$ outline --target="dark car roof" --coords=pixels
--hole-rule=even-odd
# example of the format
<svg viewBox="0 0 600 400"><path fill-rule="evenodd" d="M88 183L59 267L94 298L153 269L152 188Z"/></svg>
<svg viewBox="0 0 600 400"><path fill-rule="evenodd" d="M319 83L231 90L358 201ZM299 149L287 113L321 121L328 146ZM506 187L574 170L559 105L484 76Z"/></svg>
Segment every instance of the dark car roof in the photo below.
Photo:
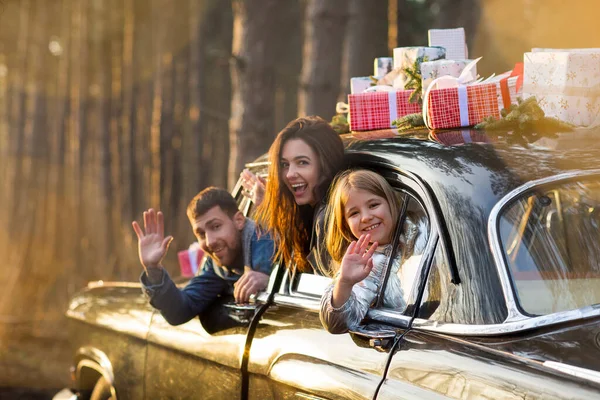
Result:
<svg viewBox="0 0 600 400"><path fill-rule="evenodd" d="M577 169L586 170L598 168L598 162L600 154L600 129L582 129L550 136L518 137L508 134L487 134L475 130L465 129L460 130L436 132L425 130L418 130L392 136L389 131L382 131L379 139L376 132L362 132L343 135L348 154L376 159L419 176L434 188L450 188L465 189L463 183L481 184L482 177L489 177L489 196L497 201L510 191L526 182ZM489 198L483 202L488 204Z"/></svg>
<svg viewBox="0 0 600 400"><path fill-rule="evenodd" d="M452 318L474 324L491 324L503 322L507 316L506 304L501 289L501 285L491 248L487 239L487 222L493 207L509 192L529 181L575 170L588 170L597 168L600 157L600 144L596 138L600 130L583 130L546 137L525 138L508 135L489 135L472 130L433 132L423 130L397 135L389 131L348 134L344 136L349 162L361 165L373 163L394 168L419 180L433 195L444 220L448 247L454 253L448 256L454 259L464 292L462 307L455 307L454 311L463 313Z"/></svg>

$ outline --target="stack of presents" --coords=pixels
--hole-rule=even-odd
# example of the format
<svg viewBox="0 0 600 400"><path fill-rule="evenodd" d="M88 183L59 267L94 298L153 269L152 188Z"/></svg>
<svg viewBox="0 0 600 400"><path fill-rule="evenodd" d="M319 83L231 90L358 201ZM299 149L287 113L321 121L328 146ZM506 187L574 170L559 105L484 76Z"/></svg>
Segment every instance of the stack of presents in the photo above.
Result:
<svg viewBox="0 0 600 400"><path fill-rule="evenodd" d="M509 71L484 79L477 75L477 59L469 60L464 28L451 29L433 29L429 31L429 47L395 47L392 57L375 58L374 76L351 78L351 93L348 99L350 131L366 131L393 128L399 118L412 114L422 114L426 126L431 129L459 128L475 125L490 117L501 119L501 109L508 109L520 98L525 99L534 96L546 115L577 126L588 126L594 123L600 113L600 49L536 49L524 54L524 60Z"/></svg>

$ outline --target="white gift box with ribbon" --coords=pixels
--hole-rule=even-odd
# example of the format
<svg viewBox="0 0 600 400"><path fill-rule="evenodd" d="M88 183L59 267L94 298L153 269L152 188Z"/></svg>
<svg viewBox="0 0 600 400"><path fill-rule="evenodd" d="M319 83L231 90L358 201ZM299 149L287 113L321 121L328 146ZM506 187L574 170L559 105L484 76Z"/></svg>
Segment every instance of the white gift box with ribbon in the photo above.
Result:
<svg viewBox="0 0 600 400"><path fill-rule="evenodd" d="M524 58L524 73L523 98L535 96L539 105L548 117L554 117L566 122L580 126L595 125L600 119L600 49L564 49L555 51L540 51L525 53Z"/></svg>
<svg viewBox="0 0 600 400"><path fill-rule="evenodd" d="M448 76L459 77L462 72L465 68L472 60L461 60L443 59L441 60L423 62L421 66L422 84L423 92L425 92L430 84L437 78L443 76ZM477 76L476 66L475 65L473 74Z"/></svg>
<svg viewBox="0 0 600 400"><path fill-rule="evenodd" d="M430 29L428 32L429 46L440 46L446 48L446 59L464 59L468 58L468 51L466 41L464 28L460 27L461 28L447 29Z"/></svg>
<svg viewBox="0 0 600 400"><path fill-rule="evenodd" d="M365 91L371 87L374 83L373 79L370 77L352 77L351 80L350 84L351 88L351 92L352 94L361 93Z"/></svg>

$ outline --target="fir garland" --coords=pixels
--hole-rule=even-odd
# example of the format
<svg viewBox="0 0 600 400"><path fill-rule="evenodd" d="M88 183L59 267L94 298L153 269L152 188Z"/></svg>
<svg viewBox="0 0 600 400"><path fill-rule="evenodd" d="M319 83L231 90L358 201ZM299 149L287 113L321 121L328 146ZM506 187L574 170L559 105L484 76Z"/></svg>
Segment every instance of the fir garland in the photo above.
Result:
<svg viewBox="0 0 600 400"><path fill-rule="evenodd" d="M349 124L347 118L344 114L336 114L338 115L333 116L331 121L330 124L335 131L339 134L343 134L351 132L350 131L350 129Z"/></svg>
<svg viewBox="0 0 600 400"><path fill-rule="evenodd" d="M497 119L491 116L485 119L474 127L475 129L489 131L504 131L522 135L564 132L573 130L574 126L552 117L546 117L544 112L539 106L535 97L530 97L525 100L518 98L518 104L512 104L509 109L502 109L501 114L502 119Z"/></svg>
<svg viewBox="0 0 600 400"><path fill-rule="evenodd" d="M416 102L420 104L422 103L422 75L420 70L420 66L422 62L428 62L428 56L423 56L416 59L412 66L406 67L403 71L409 77L408 81L405 85L405 89L413 89L413 92L409 98L409 103L414 103Z"/></svg>
<svg viewBox="0 0 600 400"><path fill-rule="evenodd" d="M416 128L424 128L425 126L422 113L417 113L413 114L410 114L398 119L392 121L392 127L396 128L400 131L404 131Z"/></svg>

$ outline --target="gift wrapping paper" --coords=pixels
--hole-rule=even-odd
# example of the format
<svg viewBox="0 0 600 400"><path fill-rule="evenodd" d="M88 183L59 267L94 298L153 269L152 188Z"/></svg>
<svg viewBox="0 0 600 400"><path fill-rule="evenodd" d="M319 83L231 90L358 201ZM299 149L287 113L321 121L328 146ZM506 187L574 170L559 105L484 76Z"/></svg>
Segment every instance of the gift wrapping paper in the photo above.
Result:
<svg viewBox="0 0 600 400"><path fill-rule="evenodd" d="M374 85L374 83L371 77L352 77L351 80L350 84L351 88L351 93L354 94L361 93L368 89L370 87Z"/></svg>
<svg viewBox="0 0 600 400"><path fill-rule="evenodd" d="M428 105L427 113L431 129L458 128L464 126L471 126L483 121L483 119L489 116L500 118L497 96L497 88L495 83L480 83L459 87L430 90L426 100ZM461 121L461 103L459 94L460 89L466 91L465 105L466 121Z"/></svg>
<svg viewBox="0 0 600 400"><path fill-rule="evenodd" d="M433 80L441 76L450 76L458 78L464 69L472 60L453 60L441 59L443 60L430 61L421 63L421 71L423 92L425 92ZM477 74L476 67L475 65L473 73L476 77Z"/></svg>
<svg viewBox="0 0 600 400"><path fill-rule="evenodd" d="M379 78L383 77L388 73L392 71L393 67L393 57L379 57L374 60L374 76Z"/></svg>
<svg viewBox="0 0 600 400"><path fill-rule="evenodd" d="M547 115L575 125L584 126L593 124L599 118L600 112L600 50L596 51L592 49L577 49L573 51L566 50L558 51L544 51L525 53L524 58L524 73L523 98L535 96L540 106Z"/></svg>
<svg viewBox="0 0 600 400"><path fill-rule="evenodd" d="M428 32L429 46L440 46L446 48L446 59L464 59L468 58L468 53L466 44L464 28L449 29L430 29Z"/></svg>
<svg viewBox="0 0 600 400"><path fill-rule="evenodd" d="M395 48L393 52L394 66L394 70L399 72L393 82L394 89L403 90L410 79L404 71L404 69L412 67L417 60L427 57L427 61L433 61L446 58L446 50L442 47L403 47L399 48Z"/></svg>
<svg viewBox="0 0 600 400"><path fill-rule="evenodd" d="M522 86L518 85L520 75L512 76L513 71L508 71L508 72L498 75L491 79L484 81L487 83L495 83L497 87L498 101L498 105L499 109L509 108L511 104L518 104L518 97L522 97Z"/></svg>
<svg viewBox="0 0 600 400"><path fill-rule="evenodd" d="M381 129L388 129L392 127L391 122L397 119L407 115L421 112L421 105L417 102L410 104L408 100L413 91L411 90L405 90L403 91L379 92L372 92L349 95L350 121L350 127L351 131L365 131Z"/></svg>
<svg viewBox="0 0 600 400"><path fill-rule="evenodd" d="M204 252L196 242L189 246L188 250L182 250L177 253L180 269L181 275L185 277L193 277L197 274L199 266L201 262L204 255Z"/></svg>

